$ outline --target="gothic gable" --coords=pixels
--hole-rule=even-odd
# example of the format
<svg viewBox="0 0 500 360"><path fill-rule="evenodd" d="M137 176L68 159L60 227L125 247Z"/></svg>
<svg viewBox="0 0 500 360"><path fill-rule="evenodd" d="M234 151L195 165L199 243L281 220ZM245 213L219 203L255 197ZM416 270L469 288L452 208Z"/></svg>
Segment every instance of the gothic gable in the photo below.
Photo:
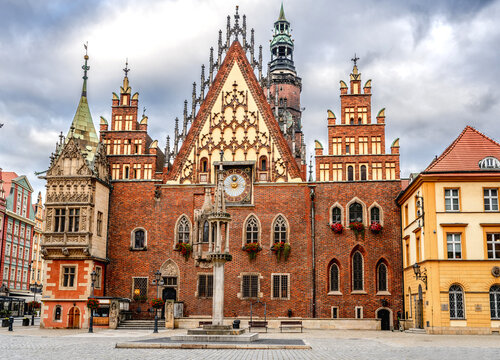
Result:
<svg viewBox="0 0 500 360"><path fill-rule="evenodd" d="M167 183L197 183L201 181L197 174L201 171L203 161L207 161L207 169L214 169L214 163L220 160L220 150L224 149L224 162L241 162L258 164L260 158L265 158L269 173L267 180L273 182L302 182L300 171L271 111L270 107L240 44L236 40L231 46L221 67L197 115L168 176ZM214 183L215 172L211 171L209 182Z"/></svg>
<svg viewBox="0 0 500 360"><path fill-rule="evenodd" d="M54 162L48 171L46 176L89 176L93 174L82 154L79 146L75 138L70 138L64 146Z"/></svg>

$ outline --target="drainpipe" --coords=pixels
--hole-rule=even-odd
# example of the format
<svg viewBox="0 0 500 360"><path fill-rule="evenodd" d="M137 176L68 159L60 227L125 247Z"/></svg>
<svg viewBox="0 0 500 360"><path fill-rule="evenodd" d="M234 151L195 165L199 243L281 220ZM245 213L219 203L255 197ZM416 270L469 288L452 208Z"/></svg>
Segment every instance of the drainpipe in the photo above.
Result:
<svg viewBox="0 0 500 360"><path fill-rule="evenodd" d="M105 254L107 262L106 266L104 268L104 281L103 292L103 296L107 296L107 283L108 267L110 263L108 255L109 235L110 214L111 208L111 196L113 188L114 187L110 184L109 183L108 202L107 220L106 237L106 250Z"/></svg>
<svg viewBox="0 0 500 360"><path fill-rule="evenodd" d="M315 189L316 185L309 185L311 205L310 204L311 234L312 256L312 317L316 319L316 265L315 242Z"/></svg>
<svg viewBox="0 0 500 360"><path fill-rule="evenodd" d="M404 264L403 245L402 241L403 237L403 216L402 211L397 199L395 201L400 213L400 224L399 228L400 237L399 235L400 253L400 262L402 271L401 273L402 279L401 283L402 291L402 319L407 320L406 316L405 307L405 298L404 291L405 293L404 272Z"/></svg>

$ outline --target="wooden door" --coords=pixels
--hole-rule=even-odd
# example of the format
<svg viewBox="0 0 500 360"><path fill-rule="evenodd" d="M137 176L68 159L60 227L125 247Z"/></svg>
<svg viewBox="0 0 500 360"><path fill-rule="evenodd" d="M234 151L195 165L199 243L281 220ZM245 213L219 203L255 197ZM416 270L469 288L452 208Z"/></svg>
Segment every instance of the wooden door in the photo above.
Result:
<svg viewBox="0 0 500 360"><path fill-rule="evenodd" d="M68 315L68 328L80 328L80 312L79 308L75 306L70 309Z"/></svg>

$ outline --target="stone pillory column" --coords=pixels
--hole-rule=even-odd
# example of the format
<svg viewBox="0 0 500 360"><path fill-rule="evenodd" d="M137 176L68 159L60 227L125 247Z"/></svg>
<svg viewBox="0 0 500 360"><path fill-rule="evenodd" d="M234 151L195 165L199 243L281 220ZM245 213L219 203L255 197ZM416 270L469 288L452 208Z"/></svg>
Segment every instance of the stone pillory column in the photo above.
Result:
<svg viewBox="0 0 500 360"><path fill-rule="evenodd" d="M209 257L213 264L213 276L214 280L213 291L212 321L212 325L217 326L222 326L224 318L224 266L227 261L231 261L232 257L229 253L228 239L229 231L229 223L231 220L230 214L226 212L224 194L223 165L223 150L220 151L221 158L217 175L217 182L215 194L215 201L212 212L207 216L212 229L215 229L215 244L214 251L210 253ZM223 230L225 234L223 238Z"/></svg>

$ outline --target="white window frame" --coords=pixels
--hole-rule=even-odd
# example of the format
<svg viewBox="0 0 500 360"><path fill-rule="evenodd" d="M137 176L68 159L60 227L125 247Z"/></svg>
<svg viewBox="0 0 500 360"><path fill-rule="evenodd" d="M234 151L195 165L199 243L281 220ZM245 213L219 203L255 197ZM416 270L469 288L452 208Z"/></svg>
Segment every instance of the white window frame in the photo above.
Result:
<svg viewBox="0 0 500 360"><path fill-rule="evenodd" d="M339 307L337 306L331 306L331 318L334 319L338 319L340 318L339 313ZM334 313L336 309L336 315L338 316L334 316Z"/></svg>
<svg viewBox="0 0 500 360"><path fill-rule="evenodd" d="M496 188L484 188L483 190L484 204L484 211L491 212L498 212L499 209L498 204L498 189ZM495 192L495 195L492 194L492 192ZM489 209L486 209L488 205ZM485 193L488 192L488 194Z"/></svg>
<svg viewBox="0 0 500 360"><path fill-rule="evenodd" d="M446 245L447 243L446 250L447 258L450 259L463 259L462 238L462 234L460 233L446 233ZM448 248L451 243L452 247L452 250L453 256L451 257L450 258ZM458 244L460 252L460 257L457 257L457 244ZM458 241L457 239L458 236Z"/></svg>
<svg viewBox="0 0 500 360"><path fill-rule="evenodd" d="M448 189L444 189L445 207L445 211L448 212L456 212L460 211L460 189L458 188L450 188ZM449 206L445 203L449 200ZM456 200L456 205L455 207L454 200ZM456 190L456 196L454 193Z"/></svg>
<svg viewBox="0 0 500 360"><path fill-rule="evenodd" d="M499 247L500 249L500 233L488 233L486 234L487 238L487 258L490 259L500 259L500 258L496 257L496 248ZM488 249L488 245L491 245L492 250L491 251ZM488 240L488 235L491 235L491 240ZM490 258L490 254L491 252L492 256Z"/></svg>
<svg viewBox="0 0 500 360"><path fill-rule="evenodd" d="M363 306L355 306L355 318L358 319L363 319Z"/></svg>

